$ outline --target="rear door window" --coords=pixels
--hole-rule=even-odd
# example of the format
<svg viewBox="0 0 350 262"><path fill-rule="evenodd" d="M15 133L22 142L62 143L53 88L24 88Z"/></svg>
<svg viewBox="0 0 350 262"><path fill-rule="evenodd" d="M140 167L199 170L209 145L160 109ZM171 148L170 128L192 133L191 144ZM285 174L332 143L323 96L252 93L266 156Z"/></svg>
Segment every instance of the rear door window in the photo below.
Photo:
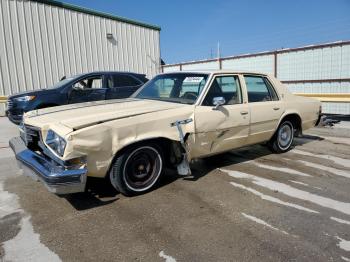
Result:
<svg viewBox="0 0 350 262"><path fill-rule="evenodd" d="M267 79L267 78L259 76L244 76L248 94L248 102L252 103L253 102L263 102L274 101L278 100L278 97L274 89L271 84Z"/></svg>
<svg viewBox="0 0 350 262"><path fill-rule="evenodd" d="M142 84L139 80L131 76L127 75L111 75L108 82L109 82L109 87L130 87L137 86Z"/></svg>

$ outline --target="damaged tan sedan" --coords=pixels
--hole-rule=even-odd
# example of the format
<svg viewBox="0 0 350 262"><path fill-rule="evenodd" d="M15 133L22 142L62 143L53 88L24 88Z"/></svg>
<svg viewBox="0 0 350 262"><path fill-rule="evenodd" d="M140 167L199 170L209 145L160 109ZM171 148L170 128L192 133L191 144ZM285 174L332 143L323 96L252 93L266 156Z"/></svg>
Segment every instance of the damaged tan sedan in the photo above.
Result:
<svg viewBox="0 0 350 262"><path fill-rule="evenodd" d="M39 110L27 113L20 128L20 136L10 140L10 144L25 174L33 175L44 183L50 191L59 194L65 194L85 191L87 177L107 178L117 190L126 195L140 194L151 189L159 179L165 167L175 167L180 175L187 175L191 173L189 162L194 159L213 155L244 146L260 143L266 143L272 151L279 153L287 151L291 146L294 136L315 125L320 115L320 102L309 98L294 96L275 78L266 74L223 71L213 72L181 72L162 74L157 76L147 83L129 99L87 103Z"/></svg>

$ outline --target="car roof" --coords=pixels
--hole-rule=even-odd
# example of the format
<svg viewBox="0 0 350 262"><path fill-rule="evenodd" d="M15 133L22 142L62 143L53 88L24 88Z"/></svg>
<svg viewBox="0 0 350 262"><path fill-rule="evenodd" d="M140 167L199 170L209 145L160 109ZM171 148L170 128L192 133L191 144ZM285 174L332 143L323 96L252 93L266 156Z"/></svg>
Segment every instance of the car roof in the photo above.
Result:
<svg viewBox="0 0 350 262"><path fill-rule="evenodd" d="M91 72L81 73L79 74L67 76L67 78L73 78L75 79L81 77L87 76L91 76L99 74L104 74L102 75L111 74L127 74L137 76L141 76L146 77L146 74L132 72L122 71L93 71Z"/></svg>
<svg viewBox="0 0 350 262"><path fill-rule="evenodd" d="M266 76L271 74L255 71L246 71L228 70L191 70L187 71L185 70L181 70L183 71L178 71L168 72L162 73L165 74L187 73L194 74L198 73L203 74L251 74L262 75Z"/></svg>
<svg viewBox="0 0 350 262"><path fill-rule="evenodd" d="M132 72L124 71L95 71L91 72L78 74L81 75L97 74L117 74L115 73L123 74L127 74L140 75L144 75L146 74Z"/></svg>

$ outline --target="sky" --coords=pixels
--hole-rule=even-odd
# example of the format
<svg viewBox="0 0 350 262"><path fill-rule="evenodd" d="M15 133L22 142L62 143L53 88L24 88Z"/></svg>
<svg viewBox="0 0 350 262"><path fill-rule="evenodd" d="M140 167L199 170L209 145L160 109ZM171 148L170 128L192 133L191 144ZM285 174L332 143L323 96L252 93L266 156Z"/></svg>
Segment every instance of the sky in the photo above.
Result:
<svg viewBox="0 0 350 262"><path fill-rule="evenodd" d="M350 40L350 0L244 0L240 1L206 0L199 1L181 0L174 1L160 0L149 0L145 1L137 0L61 0L65 2L156 25L161 26L161 57L168 64L217 57L218 43L220 44L220 57L258 52L345 40Z"/></svg>

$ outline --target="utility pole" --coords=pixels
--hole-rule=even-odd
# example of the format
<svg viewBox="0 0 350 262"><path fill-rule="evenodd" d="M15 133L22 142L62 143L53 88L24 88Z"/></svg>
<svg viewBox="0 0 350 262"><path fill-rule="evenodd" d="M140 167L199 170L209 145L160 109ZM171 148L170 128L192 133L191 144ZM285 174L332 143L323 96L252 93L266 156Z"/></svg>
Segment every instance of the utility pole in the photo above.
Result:
<svg viewBox="0 0 350 262"><path fill-rule="evenodd" d="M218 66L221 71L222 69L222 65L221 54L220 47L220 43L218 40L217 49L217 56Z"/></svg>
<svg viewBox="0 0 350 262"><path fill-rule="evenodd" d="M220 50L220 42L218 42L217 45L217 58L219 59L221 57Z"/></svg>

